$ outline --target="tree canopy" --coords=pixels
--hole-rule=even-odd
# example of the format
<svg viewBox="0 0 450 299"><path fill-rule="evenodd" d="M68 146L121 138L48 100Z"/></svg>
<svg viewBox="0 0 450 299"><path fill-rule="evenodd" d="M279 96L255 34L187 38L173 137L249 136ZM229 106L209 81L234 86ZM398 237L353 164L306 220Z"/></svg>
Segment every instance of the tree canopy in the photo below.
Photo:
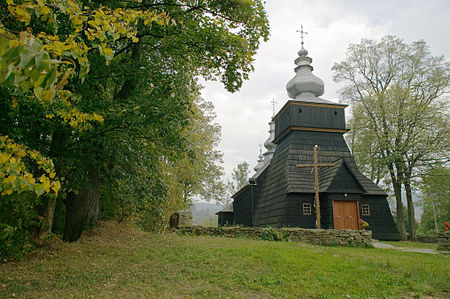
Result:
<svg viewBox="0 0 450 299"><path fill-rule="evenodd" d="M341 91L342 98L352 103L353 118L350 122L350 126L353 131L351 137L352 151L362 165L361 169L366 170L372 179L380 180L382 178L391 183L396 196L397 210L397 224L403 239L406 237L403 215L403 207L401 199L402 185L406 191L408 206L409 228L411 239L415 240L415 227L414 206L412 200L412 184L415 178L423 169L437 162L448 159L449 132L447 95L450 79L450 63L446 61L443 56L432 56L425 42L421 41L405 44L401 39L391 36L386 36L379 42L371 40L362 40L360 44L351 44L348 49L346 59L333 67L335 81L348 83Z"/></svg>
<svg viewBox="0 0 450 299"><path fill-rule="evenodd" d="M441 165L437 165L429 170L423 176L419 186L423 196L422 200L423 212L419 229L422 234L431 235L443 230L444 223L450 221L450 168Z"/></svg>
<svg viewBox="0 0 450 299"><path fill-rule="evenodd" d="M262 1L235 0L223 1L174 1L138 0L134 1L22 0L9 0L0 4L0 105L3 112L0 118L1 135L0 160L1 191L6 196L10 207L16 206L19 192L35 192L30 203L38 211L25 222L32 223L41 237L52 230L53 219L60 219L64 224L64 239L71 241L77 239L84 229L98 222L101 208L113 216L111 209L128 208L131 200L135 210L146 216L142 223L148 223L161 218L163 203L168 199L168 168L184 160L192 167L204 158L203 165L220 175L220 168L214 168L213 164L220 160L220 156L213 148L217 141L217 129L210 121L206 104L196 103L199 93L198 76L221 81L230 92L237 91L253 69L252 62L261 41L268 38L268 22ZM212 140L205 139L204 147L194 142L188 129L197 130L194 119L206 118L201 124L213 129ZM29 227L19 228L2 213L0 223L24 231L30 231ZM195 184L214 184L204 177L196 179ZM200 157L204 149L210 157ZM123 210L122 217L131 213ZM18 213L16 219L26 217ZM63 202L65 209L57 208Z"/></svg>
<svg viewBox="0 0 450 299"><path fill-rule="evenodd" d="M240 163L233 169L232 176L232 180L227 182L227 188L230 197L236 193L240 189L248 183L250 171L248 162L243 161L245 162Z"/></svg>

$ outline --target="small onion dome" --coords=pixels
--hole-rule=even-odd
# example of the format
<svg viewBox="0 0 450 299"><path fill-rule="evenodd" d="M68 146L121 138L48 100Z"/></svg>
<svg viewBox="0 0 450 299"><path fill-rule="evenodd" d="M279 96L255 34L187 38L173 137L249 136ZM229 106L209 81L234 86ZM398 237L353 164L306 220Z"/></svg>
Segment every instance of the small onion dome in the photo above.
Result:
<svg viewBox="0 0 450 299"><path fill-rule="evenodd" d="M296 73L294 77L287 83L286 87L289 97L294 99L298 99L302 96L311 96L318 97L324 94L324 84L323 80L319 78L312 74L313 68L311 65L312 59L306 55L308 55L308 51L302 47L298 52L299 57L295 61L296 66L295 71Z"/></svg>
<svg viewBox="0 0 450 299"><path fill-rule="evenodd" d="M255 172L259 172L257 171L260 170L264 165L264 158L260 150L260 155L258 157L258 163L254 168Z"/></svg>
<svg viewBox="0 0 450 299"><path fill-rule="evenodd" d="M275 145L273 142L275 138L275 124L272 120L269 124L269 132L270 136L268 138L264 143L264 147L269 151L274 151L276 147L276 143Z"/></svg>

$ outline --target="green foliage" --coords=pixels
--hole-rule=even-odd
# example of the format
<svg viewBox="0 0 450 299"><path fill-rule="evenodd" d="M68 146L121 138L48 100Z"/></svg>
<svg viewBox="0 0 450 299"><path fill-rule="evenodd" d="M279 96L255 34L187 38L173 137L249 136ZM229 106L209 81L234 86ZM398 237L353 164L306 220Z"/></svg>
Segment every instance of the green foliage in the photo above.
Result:
<svg viewBox="0 0 450 299"><path fill-rule="evenodd" d="M179 208L196 195L214 199L220 196L221 188L210 188L219 183L221 154L214 149L218 142L219 128L213 122L212 107L206 102L196 102L200 88L197 80L199 76L222 81L228 91L237 91L252 70L252 62L261 41L268 38L268 23L262 1L168 1L116 1L101 2L69 0L32 1L28 0L8 1L0 5L0 52L1 78L0 107L7 112L0 115L0 135L7 136L15 143L28 148L53 161L56 177L65 178L58 199L73 199L75 212L68 210L67 214L53 201L41 199L38 217L44 217L45 226L51 229L55 206L59 207L56 211L56 219L70 219L71 213L90 214L76 202L100 199L105 218L128 219L149 229L160 227L170 210ZM182 205L178 197L170 198L180 181L190 189ZM173 176L175 170L180 170L183 162L186 173ZM75 226L84 227L83 223L66 223L66 227ZM86 187L94 196L87 198Z"/></svg>
<svg viewBox="0 0 450 299"><path fill-rule="evenodd" d="M199 97L194 102L191 109L192 114L186 127L182 133L182 135L186 143L186 155L173 163L167 164L167 176L170 181L170 198L176 198L186 206L190 205L195 197L208 201L223 201L225 187L221 179L223 175L223 169L221 165L223 154L216 149L220 141L221 129L220 125L214 122L216 117L213 104Z"/></svg>
<svg viewBox="0 0 450 299"><path fill-rule="evenodd" d="M259 237L261 240L270 241L279 241L283 240L284 233L283 235L280 235L279 231L273 228L269 227L259 232Z"/></svg>
<svg viewBox="0 0 450 299"><path fill-rule="evenodd" d="M424 211L421 217L421 223L418 232L427 235L435 235L436 231L435 222L435 216L436 218L437 231L443 231L444 222L450 221L450 168L443 166L435 166L428 171L422 178L420 189L422 191L423 195L422 203Z"/></svg>
<svg viewBox="0 0 450 299"><path fill-rule="evenodd" d="M248 177L250 173L249 166L250 165L246 162L241 162L243 163L238 164L235 169L233 169L232 177L232 181L228 181L227 184L227 188L230 195L231 196L236 193L239 189L248 184Z"/></svg>
<svg viewBox="0 0 450 299"><path fill-rule="evenodd" d="M40 206L40 199L30 194L23 194L19 195L15 194L14 195L2 197L0 207L0 259L19 258L29 252L34 246L32 238L33 234L35 234L41 225L36 208Z"/></svg>

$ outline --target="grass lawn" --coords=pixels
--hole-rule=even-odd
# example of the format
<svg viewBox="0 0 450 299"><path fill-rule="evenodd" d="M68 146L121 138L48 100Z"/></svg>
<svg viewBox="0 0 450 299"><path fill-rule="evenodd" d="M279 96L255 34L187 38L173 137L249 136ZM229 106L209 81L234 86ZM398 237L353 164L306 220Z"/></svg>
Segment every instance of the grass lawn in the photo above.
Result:
<svg viewBox="0 0 450 299"><path fill-rule="evenodd" d="M105 223L100 227L84 235L78 242L67 244L54 240L51 249L41 249L20 261L0 265L0 297L39 298L43 297L62 298L73 297L77 298L148 297L156 298L187 297L206 297L256 298L279 297L296 298L315 297L319 298L362 297L417 297L450 298L450 258L444 255L407 252L369 248L348 248L315 246L302 243L291 243L217 237L203 237L181 236L171 234L159 235L143 232L124 225Z"/></svg>

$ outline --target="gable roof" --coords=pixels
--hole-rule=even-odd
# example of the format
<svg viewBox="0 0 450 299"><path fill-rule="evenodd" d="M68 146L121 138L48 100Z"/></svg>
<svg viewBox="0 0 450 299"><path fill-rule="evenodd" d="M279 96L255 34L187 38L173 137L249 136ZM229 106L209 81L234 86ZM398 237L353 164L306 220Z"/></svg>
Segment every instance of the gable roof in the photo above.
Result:
<svg viewBox="0 0 450 299"><path fill-rule="evenodd" d="M353 172L348 168L344 159L340 158L334 162L334 166L328 167L323 167L319 169L319 192L331 192L362 193L366 193L366 191Z"/></svg>
<svg viewBox="0 0 450 299"><path fill-rule="evenodd" d="M318 163L335 163L334 167L323 167L319 168L319 188L320 192L328 192L332 186L335 179L340 174L346 175L348 179L355 181L354 187L349 191L367 194L378 195L387 195L383 190L363 175L359 170L341 134L333 133L326 133L316 134L313 132L292 132L279 146L272 162L277 162L272 171L277 173L284 172L284 176L287 181L287 193L314 193L314 176L312 172L312 168L299 168L295 165L302 164L312 164L313 160L313 148L315 144L319 144L318 157ZM276 182L273 184L279 184L282 182Z"/></svg>

